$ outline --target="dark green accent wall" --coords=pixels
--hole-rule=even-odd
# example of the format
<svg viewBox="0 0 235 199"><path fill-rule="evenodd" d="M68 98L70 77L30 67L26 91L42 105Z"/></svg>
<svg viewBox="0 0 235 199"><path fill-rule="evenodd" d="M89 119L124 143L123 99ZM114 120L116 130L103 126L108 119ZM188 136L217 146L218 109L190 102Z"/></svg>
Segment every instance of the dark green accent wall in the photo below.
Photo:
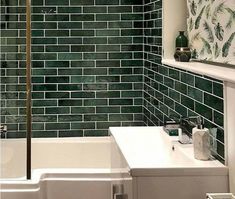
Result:
<svg viewBox="0 0 235 199"><path fill-rule="evenodd" d="M108 126L151 125L161 125L167 120L177 119L182 116L202 115L205 120L206 127L210 128L213 154L220 160L224 161L224 133L223 120L224 116L223 103L223 82L207 77L161 64L162 54L162 0L145 0L143 5L142 0L65 0L61 1L55 0L32 0L32 59L32 63L33 133L33 137L97 136L108 135ZM2 14L1 29L1 122L8 125L7 138L20 137L25 137L25 10L24 1L8 0L1 7Z"/></svg>
<svg viewBox="0 0 235 199"><path fill-rule="evenodd" d="M108 126L117 126L144 125L142 112L143 66L143 6L142 1L136 0L62 0L32 0L32 75L33 137L94 136L108 135ZM26 81L25 74L25 2L17 0L6 0L5 5L1 5L3 19L1 23L2 54L1 69L1 91L2 97L1 122L8 125L7 138L16 137L24 137L26 128L25 119L25 85Z"/></svg>
<svg viewBox="0 0 235 199"><path fill-rule="evenodd" d="M147 125L163 125L166 120L177 120L181 117L197 116L199 115L203 117L205 121L205 126L210 129L211 137L212 154L222 161L224 161L224 117L223 82L209 77L196 74L183 70L161 64L162 54L162 0L145 0L144 13L144 76L144 120Z"/></svg>

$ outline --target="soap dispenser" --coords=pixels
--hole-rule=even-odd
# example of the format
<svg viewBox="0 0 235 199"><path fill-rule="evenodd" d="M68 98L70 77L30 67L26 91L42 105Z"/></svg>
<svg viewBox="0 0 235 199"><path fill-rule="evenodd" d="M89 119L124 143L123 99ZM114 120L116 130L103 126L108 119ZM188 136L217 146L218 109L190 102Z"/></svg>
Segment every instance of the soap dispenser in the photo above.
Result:
<svg viewBox="0 0 235 199"><path fill-rule="evenodd" d="M210 150L210 139L209 130L206 128L204 128L204 124L202 118L200 117L198 117L197 121L197 125L192 131L193 142L194 154L195 159L202 160L209 160L210 158L211 153Z"/></svg>

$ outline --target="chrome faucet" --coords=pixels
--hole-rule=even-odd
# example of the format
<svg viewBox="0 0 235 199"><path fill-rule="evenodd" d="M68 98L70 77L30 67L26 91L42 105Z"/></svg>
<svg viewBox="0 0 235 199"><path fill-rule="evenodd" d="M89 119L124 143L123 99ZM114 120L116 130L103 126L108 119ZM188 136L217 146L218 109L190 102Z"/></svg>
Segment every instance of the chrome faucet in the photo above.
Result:
<svg viewBox="0 0 235 199"><path fill-rule="evenodd" d="M5 135L7 132L7 125L0 125L0 136L1 138L5 137Z"/></svg>
<svg viewBox="0 0 235 199"><path fill-rule="evenodd" d="M198 125L196 124L200 122L198 121L202 121L202 118L199 116L194 116L190 117L183 117L178 120L180 121L168 121L165 123L163 127L165 131L169 133L169 132L173 130L178 130L179 142L183 144L188 144L192 143L192 129ZM192 120L196 120L197 122L192 121Z"/></svg>

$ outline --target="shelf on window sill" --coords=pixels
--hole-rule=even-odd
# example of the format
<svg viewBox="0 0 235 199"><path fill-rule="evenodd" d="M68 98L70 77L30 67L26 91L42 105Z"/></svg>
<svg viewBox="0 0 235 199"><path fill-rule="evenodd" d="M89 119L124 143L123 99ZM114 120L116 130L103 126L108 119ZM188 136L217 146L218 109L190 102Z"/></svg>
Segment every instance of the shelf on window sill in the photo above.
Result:
<svg viewBox="0 0 235 199"><path fill-rule="evenodd" d="M218 79L225 82L230 82L235 83L235 68L219 66L215 65L198 62L192 62L194 61L188 62L176 62L175 60L171 59L164 59L162 60L162 64L163 64L177 68L195 73L202 75L205 75L213 78Z"/></svg>

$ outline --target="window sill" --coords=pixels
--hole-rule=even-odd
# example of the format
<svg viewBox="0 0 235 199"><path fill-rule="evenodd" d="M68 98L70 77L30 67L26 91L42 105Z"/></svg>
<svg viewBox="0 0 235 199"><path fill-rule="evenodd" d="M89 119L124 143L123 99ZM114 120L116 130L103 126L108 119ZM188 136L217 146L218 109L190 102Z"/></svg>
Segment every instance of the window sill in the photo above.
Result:
<svg viewBox="0 0 235 199"><path fill-rule="evenodd" d="M202 75L204 75L217 79L222 80L220 81L235 83L235 67L233 68L225 67L209 64L198 62L176 62L175 60L171 59L163 59L162 61L162 65L163 64L177 68L195 73Z"/></svg>

